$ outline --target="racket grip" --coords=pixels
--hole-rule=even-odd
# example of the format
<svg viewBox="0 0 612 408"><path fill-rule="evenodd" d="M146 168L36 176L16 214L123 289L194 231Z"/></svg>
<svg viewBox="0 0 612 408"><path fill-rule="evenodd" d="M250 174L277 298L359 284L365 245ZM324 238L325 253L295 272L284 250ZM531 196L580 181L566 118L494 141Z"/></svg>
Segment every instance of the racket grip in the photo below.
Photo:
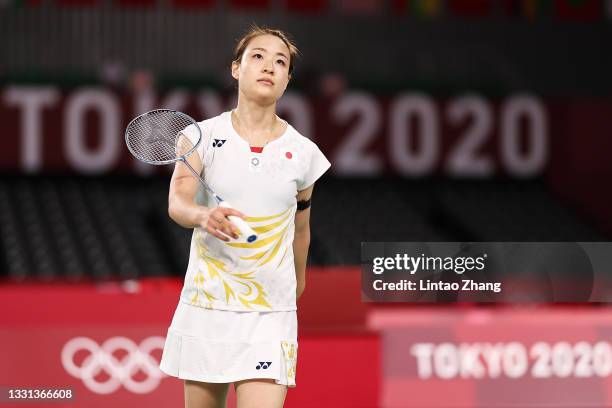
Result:
<svg viewBox="0 0 612 408"><path fill-rule="evenodd" d="M257 239L257 235L253 229L241 218L236 216L231 215L227 217L240 231L246 238L246 241L250 243L255 241ZM228 208L234 208L228 204L223 200L219 205Z"/></svg>
<svg viewBox="0 0 612 408"><path fill-rule="evenodd" d="M229 220L236 225L236 226L246 238L247 242L254 242L257 238L257 234L253 230L242 218L235 216L228 216Z"/></svg>

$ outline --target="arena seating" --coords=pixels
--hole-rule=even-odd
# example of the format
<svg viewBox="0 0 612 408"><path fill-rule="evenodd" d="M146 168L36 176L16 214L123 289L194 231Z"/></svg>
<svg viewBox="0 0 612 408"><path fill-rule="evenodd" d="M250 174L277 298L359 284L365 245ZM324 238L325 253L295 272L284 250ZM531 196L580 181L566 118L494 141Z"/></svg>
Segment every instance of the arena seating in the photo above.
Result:
<svg viewBox="0 0 612 408"><path fill-rule="evenodd" d="M115 177L99 178L71 177L3 177L0 183L0 236L1 248L0 269L12 280L36 279L45 281L59 278L70 280L119 278L124 279L146 276L180 276L185 272L191 231L175 225L167 214L168 179L164 177ZM480 182L435 181L421 182L402 179L335 179L329 175L316 185L313 199L310 261L312 265L360 265L359 242L368 241L599 241L605 238L551 195L541 182L484 181Z"/></svg>

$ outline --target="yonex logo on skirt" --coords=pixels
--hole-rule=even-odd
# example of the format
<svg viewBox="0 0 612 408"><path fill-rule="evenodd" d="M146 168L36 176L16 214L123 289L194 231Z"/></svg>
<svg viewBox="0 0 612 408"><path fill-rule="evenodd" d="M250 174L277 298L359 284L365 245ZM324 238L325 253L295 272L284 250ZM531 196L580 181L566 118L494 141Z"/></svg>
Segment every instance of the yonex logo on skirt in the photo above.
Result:
<svg viewBox="0 0 612 408"><path fill-rule="evenodd" d="M270 367L272 363L273 362L259 362L259 363L256 367L257 370L262 369L266 369Z"/></svg>

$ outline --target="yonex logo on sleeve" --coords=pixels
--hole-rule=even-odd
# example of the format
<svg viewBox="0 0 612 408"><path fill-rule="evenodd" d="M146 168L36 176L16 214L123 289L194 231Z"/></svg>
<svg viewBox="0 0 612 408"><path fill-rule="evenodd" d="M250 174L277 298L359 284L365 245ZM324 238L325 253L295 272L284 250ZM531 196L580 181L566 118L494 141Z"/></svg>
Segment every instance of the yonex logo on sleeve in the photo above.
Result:
<svg viewBox="0 0 612 408"><path fill-rule="evenodd" d="M226 139L214 139L212 145L214 147L222 147L223 145L226 141Z"/></svg>
<svg viewBox="0 0 612 408"><path fill-rule="evenodd" d="M273 362L259 362L259 363L256 367L257 370L262 369L266 369L270 367L272 363Z"/></svg>

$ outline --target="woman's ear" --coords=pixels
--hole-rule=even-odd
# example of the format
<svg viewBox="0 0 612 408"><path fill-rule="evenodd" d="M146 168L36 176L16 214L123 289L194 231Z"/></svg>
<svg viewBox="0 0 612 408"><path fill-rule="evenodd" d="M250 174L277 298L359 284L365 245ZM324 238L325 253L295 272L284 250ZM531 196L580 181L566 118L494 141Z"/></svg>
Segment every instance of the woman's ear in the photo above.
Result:
<svg viewBox="0 0 612 408"><path fill-rule="evenodd" d="M238 80L239 78L239 64L235 61L233 61L231 67L231 74L234 79Z"/></svg>

